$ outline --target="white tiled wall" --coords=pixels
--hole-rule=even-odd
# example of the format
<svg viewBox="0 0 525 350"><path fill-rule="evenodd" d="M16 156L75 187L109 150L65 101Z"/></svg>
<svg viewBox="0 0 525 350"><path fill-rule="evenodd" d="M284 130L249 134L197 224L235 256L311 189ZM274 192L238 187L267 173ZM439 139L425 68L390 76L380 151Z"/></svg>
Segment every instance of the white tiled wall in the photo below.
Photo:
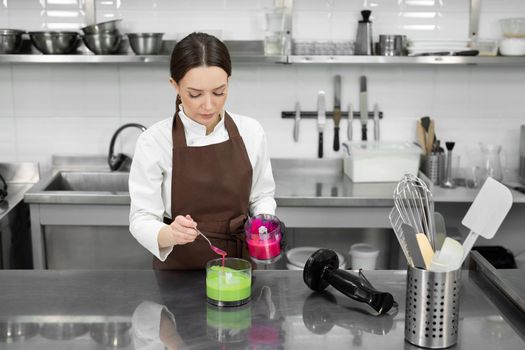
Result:
<svg viewBox="0 0 525 350"><path fill-rule="evenodd" d="M350 103L357 107L359 75L366 74L368 79L370 109L377 102L386 117L382 122L383 140L415 140L415 119L428 115L435 119L438 139L457 141L457 152L461 157L463 166L469 165L467 159L479 141L503 144L509 168L517 168L519 125L525 124L525 114L522 101L525 94L525 70L521 67L457 66L414 66L410 67L351 65L330 66L326 65L236 65L232 75L228 110L257 118L267 131L271 157L315 157L317 153L317 133L314 119L301 122L300 143L292 140L292 120L279 118L281 110L292 110L297 100L304 109L315 110L318 89L327 91L328 108L332 108L333 92L332 80L335 73L343 76L343 110ZM148 125L173 114L174 92L168 82L169 70L166 64L107 65L65 64L0 64L0 161L41 161L45 169L52 153L73 154L106 154L112 132L120 125L130 121ZM406 34L413 39L466 39L468 35L468 0L295 0L293 25L294 37L300 39L339 40L354 38L360 9L369 8L373 11L374 33ZM225 39L263 39L265 26L264 9L271 7L273 0L133 0L97 1L97 21L123 17L124 31L163 31L167 38L175 38L194 30L209 30ZM80 0L65 1L37 0L2 0L0 4L0 27L19 28L29 30L48 28L79 28L86 24ZM525 16L525 2L520 0L482 0L480 35L487 38L499 38L498 18ZM137 132L130 130L123 134L122 149L131 154ZM331 152L332 125L329 121L325 137L325 152L328 157L340 157L341 153ZM342 121L342 137L346 138L346 121ZM359 137L358 125L354 124L354 139Z"/></svg>

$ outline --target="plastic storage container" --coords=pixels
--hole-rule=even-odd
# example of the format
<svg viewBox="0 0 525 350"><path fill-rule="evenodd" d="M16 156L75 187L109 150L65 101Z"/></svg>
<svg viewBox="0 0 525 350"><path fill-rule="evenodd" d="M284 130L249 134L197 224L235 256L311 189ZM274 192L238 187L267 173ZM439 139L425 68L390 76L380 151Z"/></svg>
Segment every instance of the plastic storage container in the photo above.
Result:
<svg viewBox="0 0 525 350"><path fill-rule="evenodd" d="M500 42L499 50L501 55L506 56L525 56L525 38L503 38Z"/></svg>
<svg viewBox="0 0 525 350"><path fill-rule="evenodd" d="M270 264L280 259L281 253L282 227L279 219L275 216L267 214L259 214L247 220L244 227L248 251L252 260L257 263Z"/></svg>
<svg viewBox="0 0 525 350"><path fill-rule="evenodd" d="M498 40L494 39L480 39L475 42L472 43L471 48L479 51L479 56L497 56L498 52Z"/></svg>
<svg viewBox="0 0 525 350"><path fill-rule="evenodd" d="M503 36L507 38L525 38L525 17L518 17L514 18L508 18L500 19L500 23Z"/></svg>
<svg viewBox="0 0 525 350"><path fill-rule="evenodd" d="M350 249L349 254L351 258L351 268L354 270L362 269L365 270L375 270L378 256L380 251L373 246L369 244L363 243L358 243L352 245Z"/></svg>
<svg viewBox="0 0 525 350"><path fill-rule="evenodd" d="M410 143L361 142L363 143L343 143L349 154L344 158L344 173L354 182L397 182L406 174L417 175L418 172L421 150L420 148Z"/></svg>

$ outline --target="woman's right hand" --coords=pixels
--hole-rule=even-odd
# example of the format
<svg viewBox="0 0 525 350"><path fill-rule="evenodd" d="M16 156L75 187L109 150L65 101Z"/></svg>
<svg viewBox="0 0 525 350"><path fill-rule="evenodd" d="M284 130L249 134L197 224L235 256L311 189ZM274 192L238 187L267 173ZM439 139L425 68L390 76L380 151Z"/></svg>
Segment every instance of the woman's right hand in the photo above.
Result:
<svg viewBox="0 0 525 350"><path fill-rule="evenodd" d="M193 220L190 215L183 216L178 214L175 219L170 225L172 229L174 239L176 243L174 244L184 244L193 242L198 236L198 232L196 229L197 224Z"/></svg>
<svg viewBox="0 0 525 350"><path fill-rule="evenodd" d="M196 228L196 224L193 220L190 215L183 216L179 214L172 223L168 226L164 226L161 230L158 239L159 247L161 248L168 247L176 245L182 245L193 242L198 235Z"/></svg>

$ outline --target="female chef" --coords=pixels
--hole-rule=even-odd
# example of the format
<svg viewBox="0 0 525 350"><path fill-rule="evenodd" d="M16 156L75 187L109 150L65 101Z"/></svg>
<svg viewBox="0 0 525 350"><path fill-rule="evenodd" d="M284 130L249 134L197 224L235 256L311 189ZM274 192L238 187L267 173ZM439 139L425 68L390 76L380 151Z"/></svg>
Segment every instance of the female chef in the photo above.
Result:
<svg viewBox="0 0 525 350"><path fill-rule="evenodd" d="M154 255L154 269L203 269L207 261L219 257L198 233L197 228L210 239L214 245L224 250L232 257L248 257L244 242L243 225L249 215L266 214L275 214L276 203L274 199L275 186L264 132L260 124L254 119L225 111L231 67L230 55L224 43L213 36L203 33L192 33L177 43L172 53L170 65L171 83L177 92L175 116L156 123L143 133L138 140L129 176L129 190L131 199L130 220L130 231L137 240Z"/></svg>

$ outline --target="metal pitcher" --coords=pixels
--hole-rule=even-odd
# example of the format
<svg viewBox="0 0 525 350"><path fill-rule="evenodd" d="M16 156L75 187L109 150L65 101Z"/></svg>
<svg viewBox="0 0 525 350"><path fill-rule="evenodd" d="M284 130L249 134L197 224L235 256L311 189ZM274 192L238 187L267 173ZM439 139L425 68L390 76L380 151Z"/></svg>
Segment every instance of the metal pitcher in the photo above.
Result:
<svg viewBox="0 0 525 350"><path fill-rule="evenodd" d="M364 10L360 12L363 18L363 19L358 22L357 34L355 44L355 55L374 55L374 48L372 36L372 23L369 19L371 14L371 10Z"/></svg>

